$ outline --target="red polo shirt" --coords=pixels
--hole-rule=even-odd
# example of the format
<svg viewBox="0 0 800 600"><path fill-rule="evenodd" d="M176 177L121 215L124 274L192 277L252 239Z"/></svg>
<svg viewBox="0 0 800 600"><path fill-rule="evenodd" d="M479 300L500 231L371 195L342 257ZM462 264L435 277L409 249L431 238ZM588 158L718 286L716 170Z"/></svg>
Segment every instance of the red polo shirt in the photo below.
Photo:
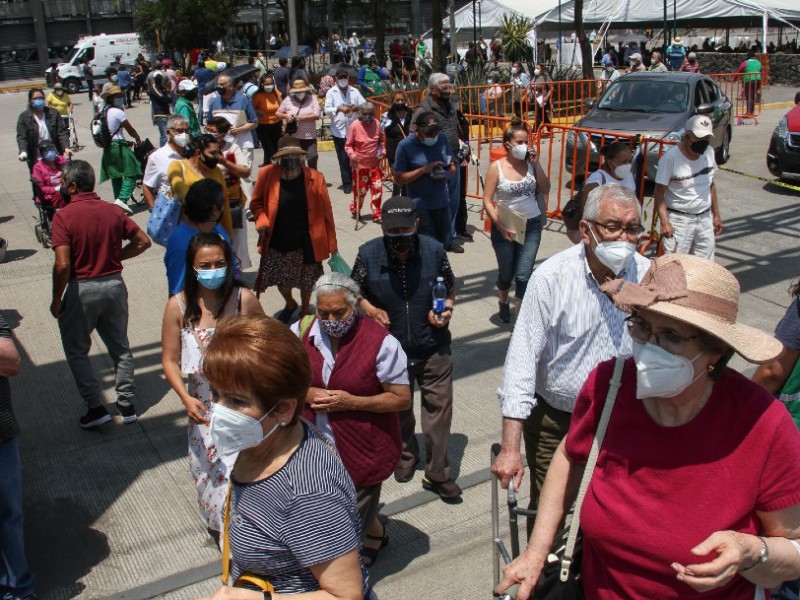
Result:
<svg viewBox="0 0 800 600"><path fill-rule="evenodd" d="M123 241L131 239L140 231L139 226L124 214L120 208L103 200L93 191L72 196L70 203L54 215L52 225L52 247L70 246L70 279L84 280L112 275L122 271L121 253Z"/></svg>

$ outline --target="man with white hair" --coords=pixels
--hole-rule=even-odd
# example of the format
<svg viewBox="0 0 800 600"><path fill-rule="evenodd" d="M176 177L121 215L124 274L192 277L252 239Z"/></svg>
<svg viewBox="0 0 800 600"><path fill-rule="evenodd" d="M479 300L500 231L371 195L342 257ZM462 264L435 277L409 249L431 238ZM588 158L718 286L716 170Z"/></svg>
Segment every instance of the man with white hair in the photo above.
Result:
<svg viewBox="0 0 800 600"><path fill-rule="evenodd" d="M636 252L636 243L643 232L640 208L636 195L626 187L616 184L605 184L589 192L580 227L583 241L549 258L533 273L512 336L505 363L503 387L498 391L503 416L502 449L492 468L506 489L511 481L518 490L524 471L520 450L520 439L524 436L526 455L531 471L531 490L529 508L536 509L546 473L556 449L568 430L575 401L587 376L598 363L618 355L631 355L632 343L625 325L625 316L599 288L603 283L618 278L638 283L649 268L649 261ZM533 524L530 518L528 525L529 535Z"/></svg>
<svg viewBox="0 0 800 600"><path fill-rule="evenodd" d="M454 89L448 75L444 73L433 73L429 79L429 93L420 104L412 116L411 132L415 132L417 119L422 113L433 112L437 118L437 122L446 138L451 152L448 156L442 158L442 163L447 164L452 160L457 161L460 145L458 119L456 107L452 101ZM447 182L451 220L451 235L449 244L446 244L448 252L463 253L465 249L455 243L456 236L455 221L460 202L460 177L450 177Z"/></svg>
<svg viewBox="0 0 800 600"><path fill-rule="evenodd" d="M713 137L713 123L707 115L696 115L687 121L681 142L667 151L659 160L657 173L654 200L659 219L664 252L694 254L714 261L715 236L722 234L723 226L719 212L714 177L716 166L714 150L710 143Z"/></svg>

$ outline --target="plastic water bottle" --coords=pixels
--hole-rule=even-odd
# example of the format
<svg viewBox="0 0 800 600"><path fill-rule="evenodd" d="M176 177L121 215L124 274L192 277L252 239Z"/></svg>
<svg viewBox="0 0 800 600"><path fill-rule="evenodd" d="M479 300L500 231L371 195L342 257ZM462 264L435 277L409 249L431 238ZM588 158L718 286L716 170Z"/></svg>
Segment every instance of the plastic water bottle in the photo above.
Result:
<svg viewBox="0 0 800 600"><path fill-rule="evenodd" d="M436 314L438 319L441 321L441 314L446 310L445 301L447 293L446 286L445 288L443 277L437 277L437 283L433 286L432 293L432 311Z"/></svg>

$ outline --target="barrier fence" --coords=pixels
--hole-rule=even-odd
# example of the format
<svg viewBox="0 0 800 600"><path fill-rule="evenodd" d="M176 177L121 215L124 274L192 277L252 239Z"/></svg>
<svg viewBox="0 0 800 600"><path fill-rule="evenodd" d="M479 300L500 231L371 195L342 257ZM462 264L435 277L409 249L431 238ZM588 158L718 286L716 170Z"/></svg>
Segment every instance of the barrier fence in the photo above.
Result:
<svg viewBox="0 0 800 600"><path fill-rule="evenodd" d="M763 107L762 89L764 76L763 71L758 73L725 73L708 75L731 102L733 106L732 111L738 125L745 119L752 119L757 123L757 117L761 114ZM761 74L762 79L755 79Z"/></svg>

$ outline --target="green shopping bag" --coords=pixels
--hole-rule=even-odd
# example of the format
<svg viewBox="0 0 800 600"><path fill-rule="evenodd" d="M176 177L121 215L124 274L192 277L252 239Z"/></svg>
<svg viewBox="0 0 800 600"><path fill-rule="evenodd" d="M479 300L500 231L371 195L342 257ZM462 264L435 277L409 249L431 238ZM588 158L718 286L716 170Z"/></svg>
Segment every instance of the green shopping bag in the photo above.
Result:
<svg viewBox="0 0 800 600"><path fill-rule="evenodd" d="M328 264L332 272L335 272L350 276L352 272L352 270L345 260L338 252L334 252L329 259Z"/></svg>

